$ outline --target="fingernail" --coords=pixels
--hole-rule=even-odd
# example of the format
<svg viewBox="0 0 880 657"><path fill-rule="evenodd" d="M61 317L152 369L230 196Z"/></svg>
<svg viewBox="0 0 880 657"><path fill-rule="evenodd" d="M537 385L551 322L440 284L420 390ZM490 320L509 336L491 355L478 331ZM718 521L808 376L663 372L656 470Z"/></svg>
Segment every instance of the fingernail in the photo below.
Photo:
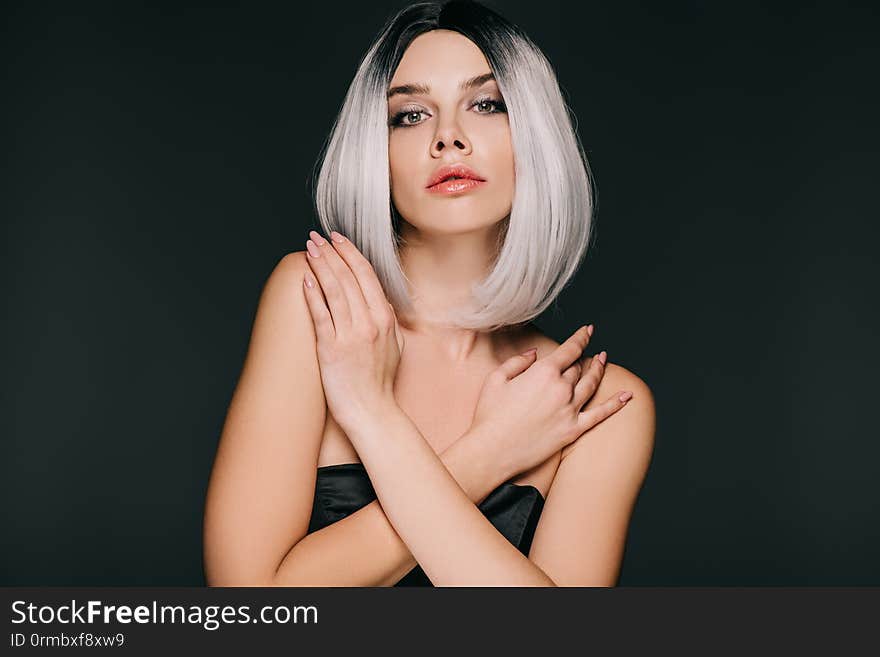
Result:
<svg viewBox="0 0 880 657"><path fill-rule="evenodd" d="M323 246L326 242L322 236L318 233L312 229L309 234L310 236L318 246Z"/></svg>
<svg viewBox="0 0 880 657"><path fill-rule="evenodd" d="M340 244L344 242L345 240L343 236L335 231L331 231L330 236L333 241Z"/></svg>
<svg viewBox="0 0 880 657"><path fill-rule="evenodd" d="M537 351L537 348L532 348L528 350L527 350L520 355L527 356Z"/></svg>
<svg viewBox="0 0 880 657"><path fill-rule="evenodd" d="M597 357L600 362L601 362L603 366L606 364L607 358L607 353L606 351L602 351Z"/></svg>
<svg viewBox="0 0 880 657"><path fill-rule="evenodd" d="M619 401L624 402L628 401L633 395L633 393L629 391L626 391L619 396Z"/></svg>
<svg viewBox="0 0 880 657"><path fill-rule="evenodd" d="M311 240L307 240L306 245L309 255L316 258L321 256L320 250L315 245Z"/></svg>
<svg viewBox="0 0 880 657"><path fill-rule="evenodd" d="M314 287L314 281L311 276L310 274L306 273L304 275L304 281L306 286L310 288Z"/></svg>
<svg viewBox="0 0 880 657"><path fill-rule="evenodd" d="M593 324L590 324L587 328L588 335L591 337L594 329Z"/></svg>

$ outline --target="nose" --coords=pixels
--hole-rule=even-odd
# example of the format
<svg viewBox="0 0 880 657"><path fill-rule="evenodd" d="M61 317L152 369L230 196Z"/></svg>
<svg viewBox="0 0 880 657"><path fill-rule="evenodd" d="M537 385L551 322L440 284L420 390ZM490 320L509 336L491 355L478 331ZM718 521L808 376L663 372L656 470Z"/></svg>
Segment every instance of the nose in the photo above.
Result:
<svg viewBox="0 0 880 657"><path fill-rule="evenodd" d="M431 152L432 156L438 156L442 154L447 145L464 153L470 153L471 146L469 141L456 126L450 124L445 126L438 131L432 143Z"/></svg>

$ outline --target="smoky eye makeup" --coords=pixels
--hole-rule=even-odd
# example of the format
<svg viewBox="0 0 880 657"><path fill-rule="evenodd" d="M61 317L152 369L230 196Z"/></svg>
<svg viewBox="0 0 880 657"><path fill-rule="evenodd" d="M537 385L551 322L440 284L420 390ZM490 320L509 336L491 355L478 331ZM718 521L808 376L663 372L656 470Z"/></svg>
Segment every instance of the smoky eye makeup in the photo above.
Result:
<svg viewBox="0 0 880 657"><path fill-rule="evenodd" d="M388 123L389 127L413 127L424 122L424 119L412 121L413 116L430 113L423 107L414 103L407 103L402 106L389 117ZM476 108L487 108L474 113L485 115L490 115L502 113L506 113L506 106L499 93L484 93L477 96L469 105L469 110Z"/></svg>

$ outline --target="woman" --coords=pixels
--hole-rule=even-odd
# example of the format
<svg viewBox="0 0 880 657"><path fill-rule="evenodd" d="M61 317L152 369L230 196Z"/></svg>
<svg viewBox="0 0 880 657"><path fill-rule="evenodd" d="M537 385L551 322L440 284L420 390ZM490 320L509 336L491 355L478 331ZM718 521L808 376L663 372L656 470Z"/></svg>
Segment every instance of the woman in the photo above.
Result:
<svg viewBox="0 0 880 657"><path fill-rule="evenodd" d="M388 586L393 585L575 586L616 584L630 516L652 454L655 419L651 391L636 375L597 356L583 357L593 327L582 327L560 346L529 322L550 304L577 269L588 243L592 197L587 165L550 64L527 37L497 14L474 2L422 3L402 10L387 25L360 65L326 149L316 191L316 207L325 235L312 231L305 250L286 255L271 274L262 294L245 365L229 409L209 486L205 519L205 566L208 585Z"/></svg>

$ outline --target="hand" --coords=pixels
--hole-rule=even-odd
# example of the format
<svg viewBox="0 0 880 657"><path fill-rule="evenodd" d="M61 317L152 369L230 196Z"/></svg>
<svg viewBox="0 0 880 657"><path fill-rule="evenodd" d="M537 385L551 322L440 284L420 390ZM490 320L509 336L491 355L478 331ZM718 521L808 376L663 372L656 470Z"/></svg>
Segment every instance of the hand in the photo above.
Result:
<svg viewBox="0 0 880 657"><path fill-rule="evenodd" d="M604 402L587 411L580 410L594 394L604 374L606 353L593 357L589 369L582 371L581 355L590 340L586 327L582 327L548 356L535 362L535 354L513 356L486 377L470 428L489 435L498 453L497 461L507 479L541 463L624 406L617 393Z"/></svg>
<svg viewBox="0 0 880 657"><path fill-rule="evenodd" d="M309 268L319 284L309 287L309 272L305 274L304 285L305 295L316 333L318 360L328 409L344 431L355 424L371 409L394 402L393 383L404 345L403 336L393 310L370 263L350 241L333 232L333 241L326 241L315 231L310 232L312 239L307 242Z"/></svg>

